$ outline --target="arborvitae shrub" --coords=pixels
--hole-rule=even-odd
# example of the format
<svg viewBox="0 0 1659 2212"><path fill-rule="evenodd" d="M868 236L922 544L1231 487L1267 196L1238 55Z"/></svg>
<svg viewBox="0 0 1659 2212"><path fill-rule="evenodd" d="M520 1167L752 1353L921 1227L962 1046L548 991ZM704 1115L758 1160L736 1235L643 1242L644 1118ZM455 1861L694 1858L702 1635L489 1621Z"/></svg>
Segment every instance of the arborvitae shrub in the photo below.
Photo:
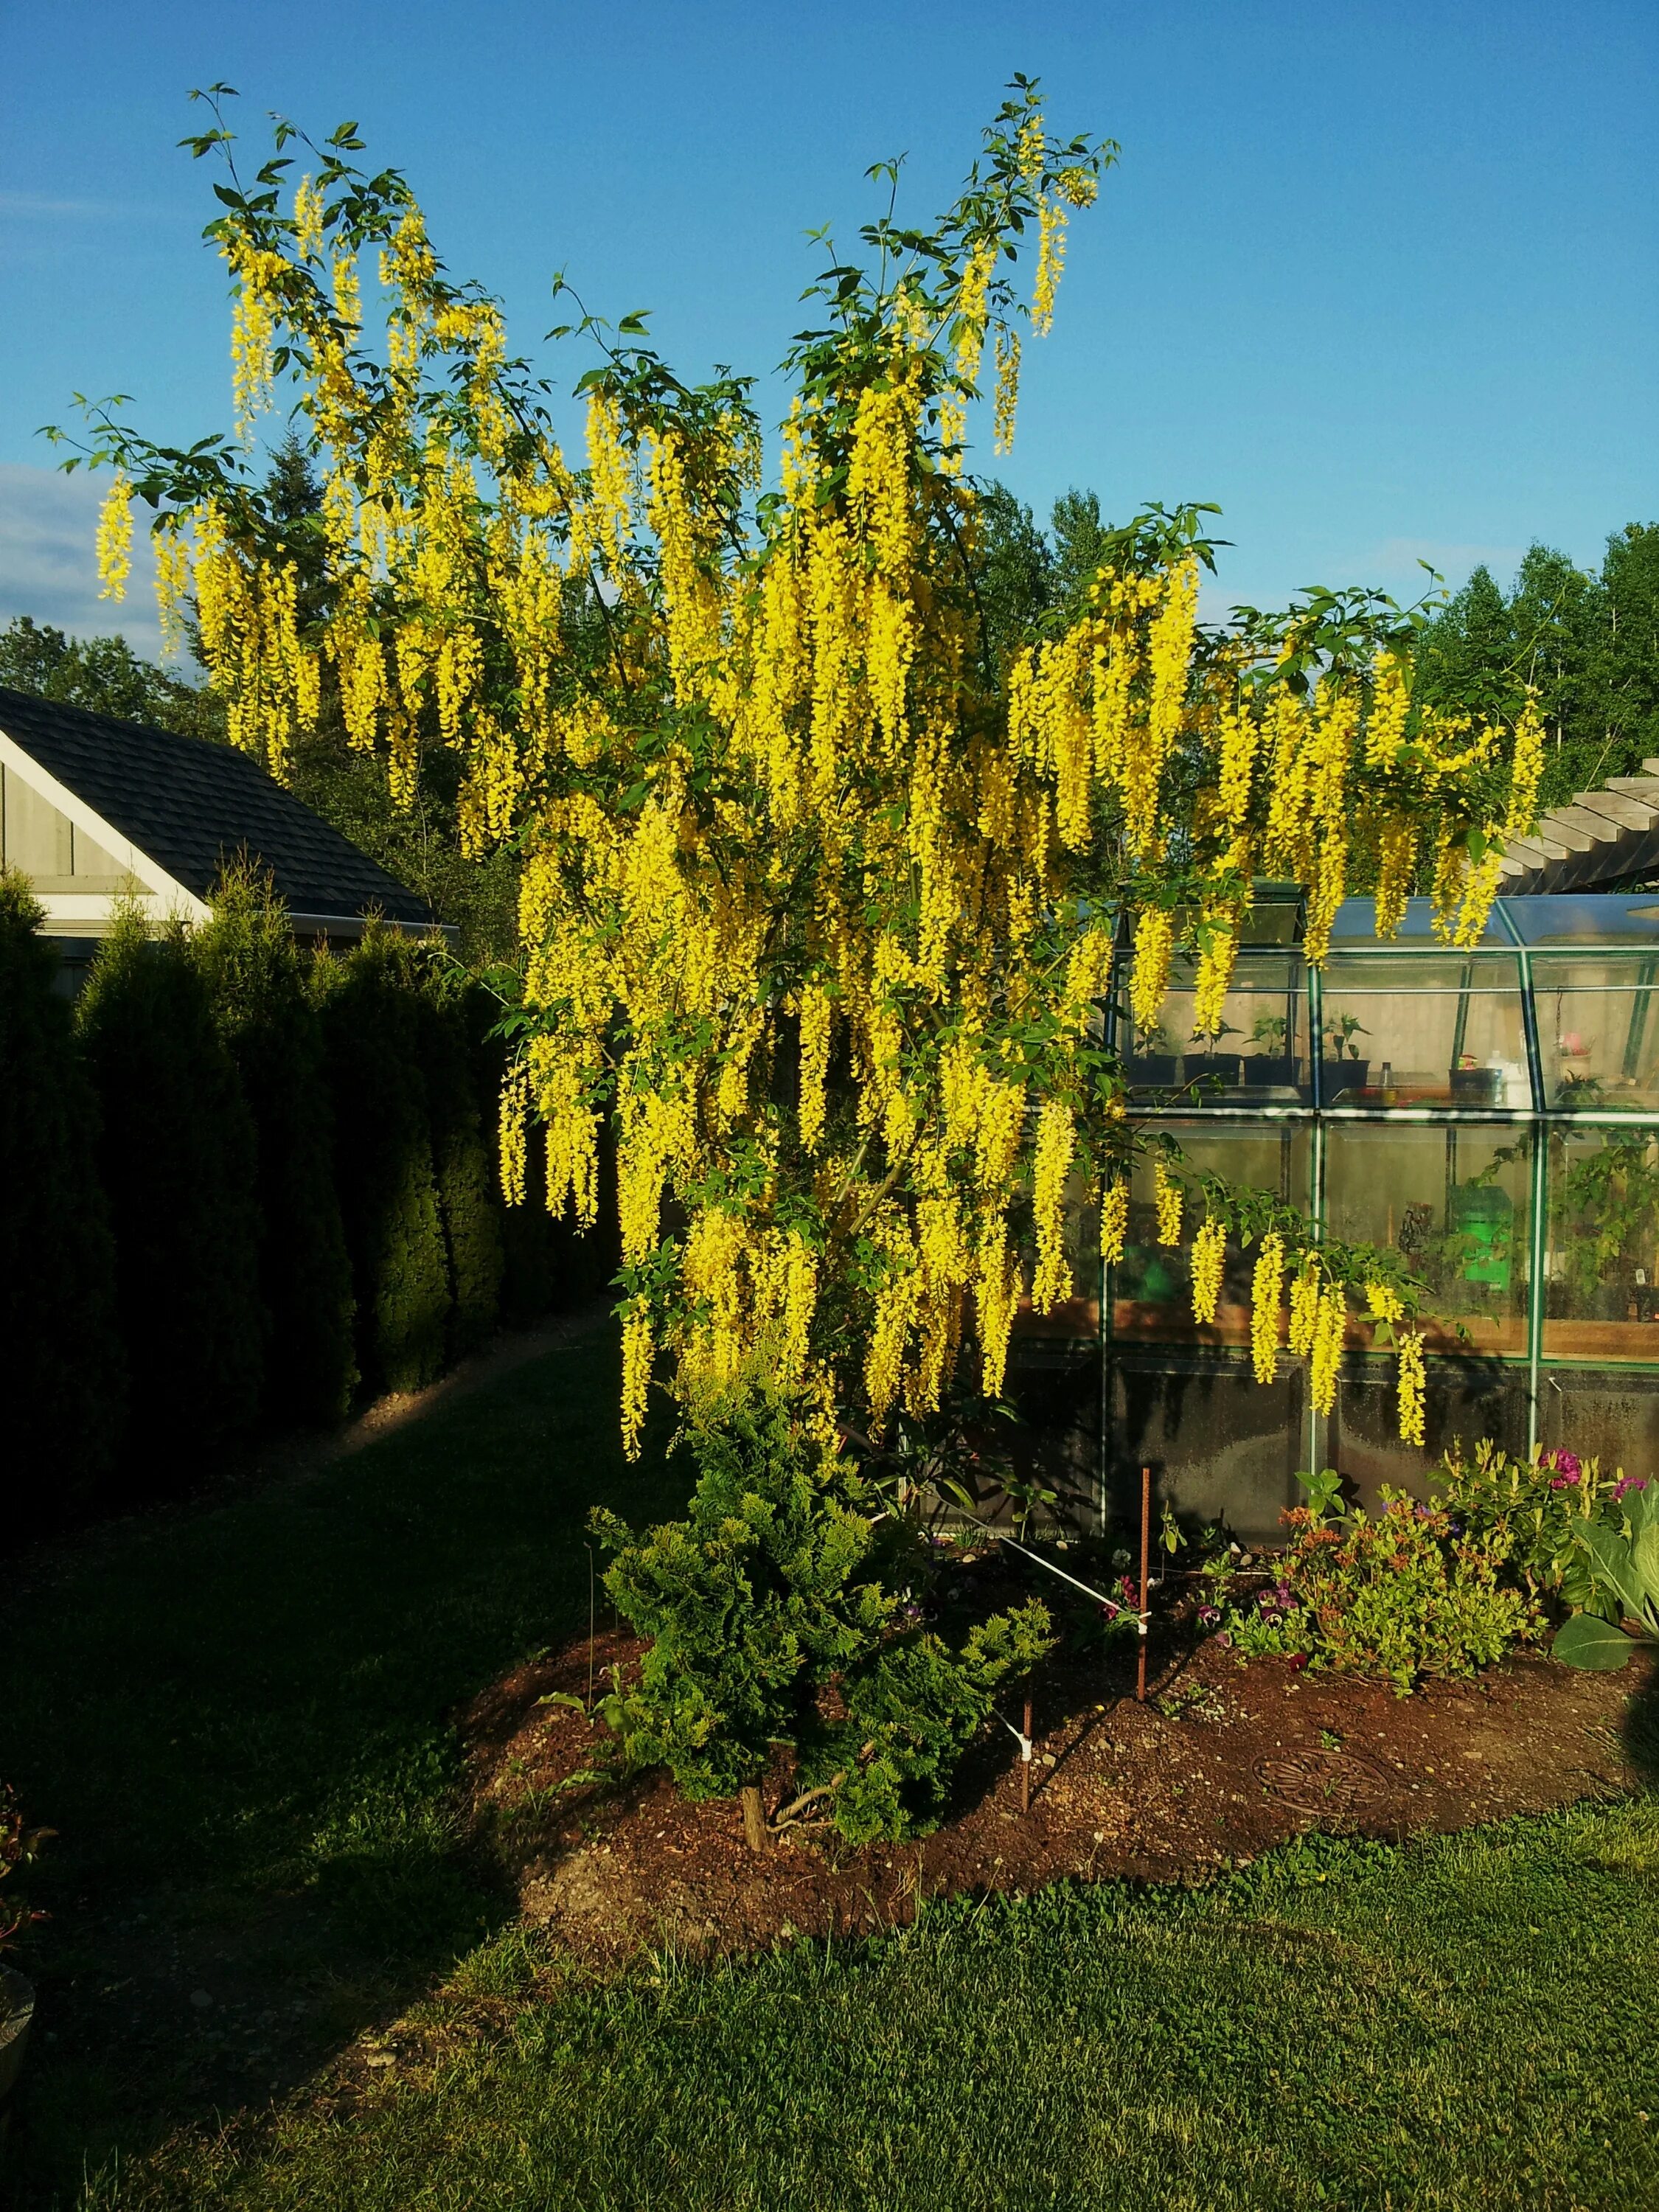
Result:
<svg viewBox="0 0 1659 2212"><path fill-rule="evenodd" d="M111 1474L125 1401L125 1362L116 1327L114 1253L104 1193L97 1178L97 1108L75 1042L69 1000L58 992L59 964L55 949L37 933L41 912L21 878L0 870L0 1339L6 1375L4 1480L0 1481L0 1539L29 1534L92 1500Z"/></svg>
<svg viewBox="0 0 1659 2212"><path fill-rule="evenodd" d="M214 895L214 917L192 939L221 1036L236 1065L256 1130L260 1223L259 1284L270 1328L265 1378L265 1416L275 1423L335 1421L349 1410L356 1376L351 1270L334 1179L332 1114L319 1019L282 903L265 874L242 866L228 872Z"/></svg>
<svg viewBox="0 0 1659 2212"><path fill-rule="evenodd" d="M129 1364L131 1413L130 1455L136 1483L156 1490L178 1490L191 1482L205 1452L256 1421L261 1397L264 1322L258 1291L257 1156L252 1123L233 1062L216 1029L205 982L181 927L153 939L141 918L126 915L101 945L76 1012L102 1121L99 1156L115 1236L118 1310Z"/></svg>
<svg viewBox="0 0 1659 2212"><path fill-rule="evenodd" d="M448 1264L452 1300L447 1346L451 1360L464 1357L489 1340L499 1323L504 1264L501 1201L493 1148L484 1129L470 1045L467 1002L471 988L461 973L418 947L408 958L411 981L418 993L418 1019L441 1217Z"/></svg>
<svg viewBox="0 0 1659 2212"><path fill-rule="evenodd" d="M334 1112L336 1175L356 1299L358 1366L370 1389L407 1391L433 1381L443 1368L450 1298L447 1256L438 1206L426 1090L421 1066L419 1000L396 945L386 933L372 932L343 958L319 957L313 969Z"/></svg>

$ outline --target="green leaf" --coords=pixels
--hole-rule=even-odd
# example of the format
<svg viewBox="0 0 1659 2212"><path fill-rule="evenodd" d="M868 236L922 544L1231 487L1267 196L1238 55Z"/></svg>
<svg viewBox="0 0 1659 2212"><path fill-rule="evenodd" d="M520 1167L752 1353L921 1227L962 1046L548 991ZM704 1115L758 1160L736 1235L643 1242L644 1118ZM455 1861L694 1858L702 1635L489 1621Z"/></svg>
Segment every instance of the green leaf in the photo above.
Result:
<svg viewBox="0 0 1659 2212"><path fill-rule="evenodd" d="M1617 1627L1588 1614L1577 1614L1565 1622L1557 1634L1553 1645L1553 1656L1566 1664L1584 1670L1613 1671L1624 1667L1636 1647L1633 1640Z"/></svg>

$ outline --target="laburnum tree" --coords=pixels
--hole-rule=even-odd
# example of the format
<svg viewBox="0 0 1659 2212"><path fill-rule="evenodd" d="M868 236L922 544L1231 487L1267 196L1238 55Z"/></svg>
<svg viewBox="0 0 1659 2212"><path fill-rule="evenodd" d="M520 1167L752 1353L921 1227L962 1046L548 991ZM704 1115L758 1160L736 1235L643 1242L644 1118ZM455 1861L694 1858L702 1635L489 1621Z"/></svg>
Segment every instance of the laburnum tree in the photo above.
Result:
<svg viewBox="0 0 1659 2212"><path fill-rule="evenodd" d="M1127 1118L1120 1066L1097 1016L1115 933L1134 945L1133 1019L1155 1026L1174 954L1197 959L1197 1029L1219 1023L1255 878L1294 878L1306 896L1306 955L1322 960L1358 858L1386 935L1431 883L1439 927L1466 944L1480 933L1506 833L1528 826L1539 776L1537 717L1472 721L1413 698L1411 619L1379 593L1315 592L1285 614L1206 629L1196 618L1212 509L1154 508L1117 530L1090 523L1064 604L1011 641L978 593L981 497L967 470L967 424L983 388L996 445L1013 433L1022 343L1048 331L1070 218L1093 201L1117 149L1047 130L1036 88L1019 78L986 133L959 198L931 229L896 216L896 165L871 173L894 197L846 258L828 240L770 477L749 379L683 382L647 343L642 319L610 327L579 306L555 337L595 349L574 386L586 428L580 460L555 435L553 390L511 349L498 304L439 260L415 198L397 172L368 173L353 126L315 148L281 123L271 160L246 181L217 90L215 126L187 143L228 163L210 234L231 270L235 434L169 449L91 408L83 456L117 471L100 537L112 588L128 563L133 500L151 509L165 616L189 624L233 737L279 775L326 696L356 744L413 792L423 757L451 748L463 768L462 832L480 854L511 840L523 851L520 960L504 1099L505 1174L522 1195L523 1130L544 1125L547 1203L591 1224L599 1203L601 1127L609 1117L623 1256L623 1426L634 1449L661 1354L692 1396L729 1389L757 1365L812 1409L820 1436L927 1412L960 1370L999 1390L1022 1299L1049 1310L1073 1291L1069 1206L1098 1218L1102 1250L1121 1250L1138 1147L1158 1144L1159 1215L1168 1241L1192 1233L1200 1317L1213 1317L1224 1237L1256 1244L1257 1371L1278 1359L1282 1309L1328 1406L1352 1303L1402 1323L1415 1309L1398 1255L1319 1239L1311 1224L1265 1195L1197 1182L1164 1143ZM323 486L319 514L296 526L262 494L253 425L283 396ZM1421 1440L1421 1339L1399 1338L1402 1430ZM320 538L324 582L303 604L292 538Z"/></svg>

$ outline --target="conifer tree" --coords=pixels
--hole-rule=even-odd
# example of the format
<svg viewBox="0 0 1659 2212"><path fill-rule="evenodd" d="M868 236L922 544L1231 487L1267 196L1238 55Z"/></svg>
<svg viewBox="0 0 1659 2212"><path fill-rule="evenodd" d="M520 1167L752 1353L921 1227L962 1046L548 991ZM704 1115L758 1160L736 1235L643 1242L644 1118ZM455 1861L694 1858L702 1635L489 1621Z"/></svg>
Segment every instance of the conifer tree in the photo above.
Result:
<svg viewBox="0 0 1659 2212"><path fill-rule="evenodd" d="M18 876L0 870L0 1335L7 1367L5 1480L0 1486L0 1527L15 1534L28 1534L93 1497L112 1473L125 1404L125 1363L115 1325L114 1252L104 1194L97 1178L97 1115L93 1095L76 1048L69 1002L56 988L59 965L54 950L38 933L42 912Z"/></svg>
<svg viewBox="0 0 1659 2212"><path fill-rule="evenodd" d="M134 1478L149 1489L174 1491L188 1485L207 1453L256 1421L261 1396L264 1319L258 1292L257 1153L252 1123L234 1064L216 1030L205 984L181 927L152 939L142 917L128 912L103 942L76 1012L102 1120L100 1159L113 1222L118 1316L129 1360Z"/></svg>
<svg viewBox="0 0 1659 2212"><path fill-rule="evenodd" d="M336 1175L351 1265L357 1315L357 1364L370 1389L407 1391L424 1387L443 1370L450 1300L447 1266L438 1202L426 1090L421 1070L419 1004L393 943L386 934L373 931L343 959L319 958L313 969L334 1113Z"/></svg>
<svg viewBox="0 0 1659 2212"><path fill-rule="evenodd" d="M213 918L192 941L221 1036L235 1063L253 1119L258 1148L260 1291L270 1326L265 1387L265 1415L276 1423L337 1421L348 1412L356 1376L351 1273L334 1178L332 1116L319 1017L284 912L267 876L244 864L228 872L215 892Z"/></svg>

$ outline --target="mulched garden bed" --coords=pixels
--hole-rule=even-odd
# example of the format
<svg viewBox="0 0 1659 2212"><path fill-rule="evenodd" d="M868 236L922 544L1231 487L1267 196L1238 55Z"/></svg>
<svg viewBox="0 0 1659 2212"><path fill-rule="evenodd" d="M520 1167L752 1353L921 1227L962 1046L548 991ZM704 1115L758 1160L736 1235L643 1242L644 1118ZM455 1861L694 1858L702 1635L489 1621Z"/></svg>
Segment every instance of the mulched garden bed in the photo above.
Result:
<svg viewBox="0 0 1659 2212"><path fill-rule="evenodd" d="M1436 1682L1402 1699L1388 1683L1237 1658L1216 1641L1156 1626L1147 1703L1135 1702L1133 1644L1051 1664L1035 1682L1030 1811L1022 1815L1018 1745L994 1723L962 1762L947 1821L922 1843L851 1850L826 1828L787 1831L763 1856L746 1849L735 1803L684 1804L665 1775L571 1784L606 1758L607 1732L568 1705L540 1701L557 1692L586 1698L591 1663L587 1639L513 1673L462 1715L475 1815L517 1881L522 1910L597 1960L647 1944L732 1952L795 1935L853 1935L912 1919L921 1899L1031 1889L1065 1877L1194 1882L1314 1828L1398 1839L1417 1831L1448 1831L1638 1786L1620 1734L1627 1702L1647 1678L1641 1662L1621 1674L1579 1674L1540 1656L1516 1659L1469 1682ZM637 1663L639 1643L615 1631L598 1637L591 1657L597 1674ZM792 1787L781 1760L766 1790L769 1808L787 1801ZM1021 1718L1017 1696L1001 1704L1012 1722Z"/></svg>

